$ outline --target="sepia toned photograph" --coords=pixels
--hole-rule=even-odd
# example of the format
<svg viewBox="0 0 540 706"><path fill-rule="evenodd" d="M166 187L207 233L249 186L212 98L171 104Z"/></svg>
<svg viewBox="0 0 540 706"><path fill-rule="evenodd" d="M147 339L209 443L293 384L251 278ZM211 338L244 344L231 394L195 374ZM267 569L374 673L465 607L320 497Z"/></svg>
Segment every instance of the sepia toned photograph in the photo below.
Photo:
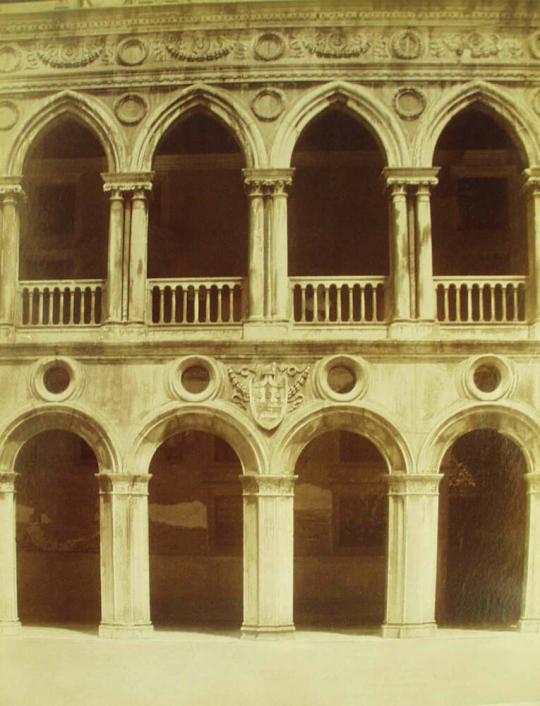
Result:
<svg viewBox="0 0 540 706"><path fill-rule="evenodd" d="M0 706L540 706L540 0L0 0Z"/></svg>

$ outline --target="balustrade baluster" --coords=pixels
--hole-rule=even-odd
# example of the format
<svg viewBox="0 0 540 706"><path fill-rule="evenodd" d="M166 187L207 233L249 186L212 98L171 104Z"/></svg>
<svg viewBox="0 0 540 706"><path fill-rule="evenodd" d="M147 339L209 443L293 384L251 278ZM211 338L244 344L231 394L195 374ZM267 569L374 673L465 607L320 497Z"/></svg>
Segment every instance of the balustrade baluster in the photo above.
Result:
<svg viewBox="0 0 540 706"><path fill-rule="evenodd" d="M504 283L500 285L501 297L501 321L505 322L508 320L507 315L507 285L508 284Z"/></svg>
<svg viewBox="0 0 540 706"><path fill-rule="evenodd" d="M366 289L365 285L360 285L358 289L359 303L359 322L365 322L366 303L365 299L366 295Z"/></svg>
<svg viewBox="0 0 540 706"><path fill-rule="evenodd" d="M342 319L342 295L343 283L339 284L339 282L336 286L336 321L341 323Z"/></svg>

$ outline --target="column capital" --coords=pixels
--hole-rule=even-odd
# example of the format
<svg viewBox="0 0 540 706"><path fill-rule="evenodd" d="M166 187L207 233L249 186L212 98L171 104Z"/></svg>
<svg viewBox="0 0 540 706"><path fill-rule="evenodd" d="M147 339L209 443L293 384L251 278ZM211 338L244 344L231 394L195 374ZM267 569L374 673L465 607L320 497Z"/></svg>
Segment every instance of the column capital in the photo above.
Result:
<svg viewBox="0 0 540 706"><path fill-rule="evenodd" d="M246 190L249 195L283 195L291 185L294 172L294 168L288 169L243 169L244 183Z"/></svg>
<svg viewBox="0 0 540 706"><path fill-rule="evenodd" d="M122 495L131 496L148 494L148 483L152 474L118 474L100 473L95 475L98 478L100 495Z"/></svg>
<svg viewBox="0 0 540 706"><path fill-rule="evenodd" d="M405 188L409 187L426 188L432 187L438 185L438 179L439 167L406 168L400 167L387 167L383 169L382 175L385 181L386 187L401 187Z"/></svg>
<svg viewBox="0 0 540 706"><path fill-rule="evenodd" d="M439 495L439 484L443 476L439 473L421 474L410 473L412 474L398 473L396 474L390 474L385 477L389 485L389 495L399 496L422 495Z"/></svg>
<svg viewBox="0 0 540 706"><path fill-rule="evenodd" d="M288 497L292 497L294 493L294 482L298 476L264 475L242 475L240 477L242 484L244 496Z"/></svg>
<svg viewBox="0 0 540 706"><path fill-rule="evenodd" d="M15 176L17 177L0 177L0 199L12 198L13 199L22 199L26 196L22 184L22 177Z"/></svg>
<svg viewBox="0 0 540 706"><path fill-rule="evenodd" d="M104 183L103 188L104 192L120 193L142 191L144 192L152 190L152 184L155 172L127 172L123 173L102 173L101 175Z"/></svg>
<svg viewBox="0 0 540 706"><path fill-rule="evenodd" d="M19 474L14 472L6 471L0 471L0 493L13 493L15 490L15 481Z"/></svg>
<svg viewBox="0 0 540 706"><path fill-rule="evenodd" d="M540 494L540 472L534 472L530 473L525 473L524 477L527 487L527 493L533 495Z"/></svg>
<svg viewBox="0 0 540 706"><path fill-rule="evenodd" d="M536 195L540 194L540 167L531 167L524 170L521 175L522 181L522 188L525 192Z"/></svg>

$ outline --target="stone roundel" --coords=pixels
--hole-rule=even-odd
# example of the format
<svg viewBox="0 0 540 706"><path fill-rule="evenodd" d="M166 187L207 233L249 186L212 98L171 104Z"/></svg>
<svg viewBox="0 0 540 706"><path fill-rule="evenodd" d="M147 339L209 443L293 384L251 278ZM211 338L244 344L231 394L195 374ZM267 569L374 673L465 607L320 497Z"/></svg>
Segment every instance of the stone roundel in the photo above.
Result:
<svg viewBox="0 0 540 706"><path fill-rule="evenodd" d="M117 51L117 59L119 63L128 66L136 66L141 64L146 60L148 53L148 49L145 43L141 39L134 37L123 40L119 45Z"/></svg>
<svg viewBox="0 0 540 706"><path fill-rule="evenodd" d="M369 371L366 362L355 356L338 354L329 356L317 362L313 372L313 380L315 389L320 397L339 402L350 402L363 396L367 390ZM331 378L334 371L343 371L349 384L343 390L337 389Z"/></svg>
<svg viewBox="0 0 540 706"><path fill-rule="evenodd" d="M8 130L14 126L18 120L19 116L18 110L15 104L9 101L0 101L0 130Z"/></svg>
<svg viewBox="0 0 540 706"><path fill-rule="evenodd" d="M256 40L254 51L256 58L265 61L271 61L279 58L285 53L285 41L280 35L274 32L265 32Z"/></svg>
<svg viewBox="0 0 540 706"><path fill-rule="evenodd" d="M462 370L462 383L466 396L475 399L489 401L494 401L511 394L515 386L516 380L515 373L509 361L501 356L489 355L480 355L467 360ZM486 385L482 384L482 378L491 384Z"/></svg>
<svg viewBox="0 0 540 706"><path fill-rule="evenodd" d="M535 112L539 115L540 115L540 90L538 90L533 94L532 99L532 106Z"/></svg>
<svg viewBox="0 0 540 706"><path fill-rule="evenodd" d="M5 46L0 49L0 73L9 73L17 69L21 60L21 56L19 50L14 46Z"/></svg>
<svg viewBox="0 0 540 706"><path fill-rule="evenodd" d="M137 94L130 93L122 95L115 103L114 111L118 119L125 124L135 124L140 122L145 116L148 110L148 106L144 98Z"/></svg>
<svg viewBox="0 0 540 706"><path fill-rule="evenodd" d="M200 355L190 355L174 360L169 366L166 381L169 394L174 398L189 402L200 402L212 399L219 395L224 383L224 375L221 366L211 357ZM206 386L198 391L191 390L186 386L184 377L186 372L192 369L202 369L207 372L207 381Z"/></svg>
<svg viewBox="0 0 540 706"><path fill-rule="evenodd" d="M285 98L283 93L276 89L267 88L258 92L251 102L251 107L253 112L260 120L267 121L272 121L277 119L282 113L285 107Z"/></svg>
<svg viewBox="0 0 540 706"><path fill-rule="evenodd" d="M422 39L416 31L409 29L394 34L391 40L391 48L394 55L398 58L408 60L419 58L423 52L423 44Z"/></svg>
<svg viewBox="0 0 540 706"><path fill-rule="evenodd" d="M534 32L529 38L529 45L530 51L533 57L540 60L540 30Z"/></svg>
<svg viewBox="0 0 540 706"><path fill-rule="evenodd" d="M65 357L58 357L48 357L40 360L31 368L30 377L30 387L34 396L43 400L51 402L59 402L64 401L75 396L82 388L84 380L82 371L77 363L72 359ZM66 384L55 390L48 382L48 375L57 372L63 373Z"/></svg>
<svg viewBox="0 0 540 706"><path fill-rule="evenodd" d="M409 87L404 87L397 92L394 97L394 107L399 116L405 120L413 120L419 117L425 109L426 105L426 98L419 90Z"/></svg>

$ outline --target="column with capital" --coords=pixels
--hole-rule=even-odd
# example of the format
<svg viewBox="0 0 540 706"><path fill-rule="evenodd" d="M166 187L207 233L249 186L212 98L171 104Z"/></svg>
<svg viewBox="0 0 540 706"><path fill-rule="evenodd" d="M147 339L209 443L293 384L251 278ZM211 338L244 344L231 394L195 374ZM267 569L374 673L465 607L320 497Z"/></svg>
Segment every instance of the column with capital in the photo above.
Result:
<svg viewBox="0 0 540 706"><path fill-rule="evenodd" d="M294 476L245 475L241 477L243 485L244 511L244 612L242 631L245 637L263 637L277 634L290 635L294 631L293 614L293 528Z"/></svg>
<svg viewBox="0 0 540 706"><path fill-rule="evenodd" d="M540 633L540 472L526 474L528 506L527 515L527 528L525 570L521 616L519 624L521 631Z"/></svg>
<svg viewBox="0 0 540 706"><path fill-rule="evenodd" d="M438 168L421 170L425 174L423 176L418 169L416 188L415 219L416 294L416 313L419 320L427 322L435 322L436 314L436 304L433 280L432 233L431 216L430 191L438 182L436 175L439 170Z"/></svg>
<svg viewBox="0 0 540 706"><path fill-rule="evenodd" d="M0 634L14 634L20 630L20 623L18 618L17 595L16 541L15 473L0 471Z"/></svg>
<svg viewBox="0 0 540 706"><path fill-rule="evenodd" d="M389 484L389 506L386 617L382 630L384 637L416 637L430 635L436 630L435 607L437 563L438 511L438 489L441 474L399 474L387 476Z"/></svg>
<svg viewBox="0 0 540 706"><path fill-rule="evenodd" d="M261 170L250 170L244 169L244 182L249 201L249 236L248 259L248 307L247 316L250 323L262 322L267 318L269 294L267 280L267 245L265 235L265 214L264 181L261 175Z"/></svg>
<svg viewBox="0 0 540 706"><path fill-rule="evenodd" d="M17 289L19 274L20 205L24 195L19 178L0 178L0 197L2 204L1 233L0 261L0 326L13 326L16 322L17 300Z"/></svg>
<svg viewBox="0 0 540 706"><path fill-rule="evenodd" d="M400 176L394 176L391 169L384 169L384 174L389 194L390 240L390 290L391 294L390 323L400 326L406 325L412 319L411 300L409 242L407 193L406 184Z"/></svg>
<svg viewBox="0 0 540 706"><path fill-rule="evenodd" d="M269 199L270 199L268 215L269 219L269 267L271 275L270 279L272 294L272 302L271 311L272 319L277 322L288 322L290 317L288 270L288 229L287 200L288 190L292 183L293 169L272 170L268 177Z"/></svg>
<svg viewBox="0 0 540 706"><path fill-rule="evenodd" d="M114 177L118 175L101 174L104 181L104 192L109 195L110 204L109 213L108 253L107 268L107 280L104 305L104 321L108 323L117 323L123 321L124 237L125 212L124 199L124 192L121 183L116 183Z"/></svg>
<svg viewBox="0 0 540 706"><path fill-rule="evenodd" d="M527 319L531 327L532 333L535 337L540 336L540 167L526 169L523 174L527 206L528 259L528 279L526 309Z"/></svg>
<svg viewBox="0 0 540 706"><path fill-rule="evenodd" d="M148 239L148 201L147 194L152 189L151 175L142 175L141 179L135 184L131 194L131 233L129 253L128 311L128 321L134 323L146 323L146 305L147 301L146 290Z"/></svg>
<svg viewBox="0 0 540 706"><path fill-rule="evenodd" d="M152 632L150 613L148 523L148 482L151 475L109 474L99 473L98 477L100 488L100 540L101 562L101 593L102 613L99 635L106 637L143 637Z"/></svg>

